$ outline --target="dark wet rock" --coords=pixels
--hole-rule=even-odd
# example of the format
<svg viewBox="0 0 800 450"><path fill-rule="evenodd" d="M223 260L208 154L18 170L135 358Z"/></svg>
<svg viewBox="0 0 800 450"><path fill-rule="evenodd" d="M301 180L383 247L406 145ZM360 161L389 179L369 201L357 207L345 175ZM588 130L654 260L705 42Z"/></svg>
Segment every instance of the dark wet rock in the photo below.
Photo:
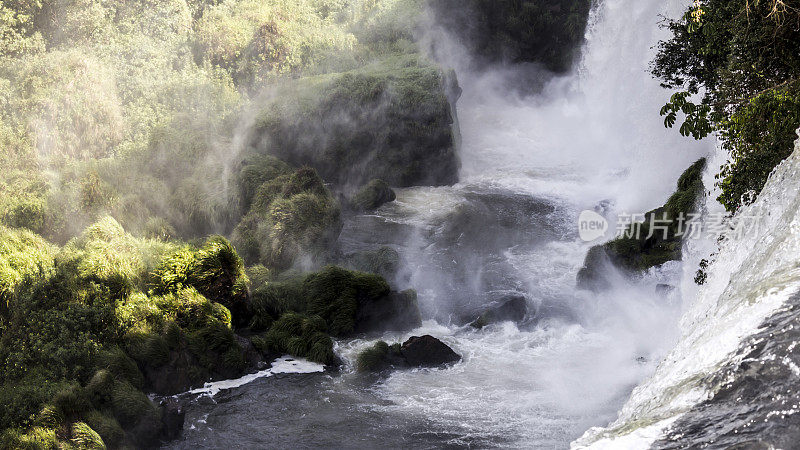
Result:
<svg viewBox="0 0 800 450"><path fill-rule="evenodd" d="M369 303L360 304L356 316L355 333L364 333L380 331L406 331L421 326L421 317L417 301L417 294L413 289L400 292L393 291L387 295L376 299Z"/></svg>
<svg viewBox="0 0 800 450"><path fill-rule="evenodd" d="M396 198L396 194L388 184L382 180L378 179L374 179L364 186L351 198L350 203L354 210L363 212L372 211L387 203L394 201Z"/></svg>
<svg viewBox="0 0 800 450"><path fill-rule="evenodd" d="M454 363L461 360L461 356L456 353L448 346L439 340L429 335L411 337L400 346L400 352L411 367L434 367Z"/></svg>
<svg viewBox="0 0 800 450"><path fill-rule="evenodd" d="M583 268L578 272L577 283L578 288L595 291L607 289L610 284L608 277L609 264L628 276L635 276L653 267L659 266L667 262L681 260L683 239L679 232L686 232L686 222L697 209L698 204L704 193L702 175L707 161L703 158L697 161L682 174L677 183L677 189L664 206L646 213L644 222L629 226L626 234L602 245L593 247L588 253Z"/></svg>
<svg viewBox="0 0 800 450"><path fill-rule="evenodd" d="M174 398L168 398L163 400L161 405L162 415L161 421L163 426L162 430L163 438L166 440L173 440L178 438L184 427L185 415L185 410L178 400Z"/></svg>
<svg viewBox="0 0 800 450"><path fill-rule="evenodd" d="M438 367L457 362L461 360L461 356L456 353L448 346L439 340L429 335L412 337L402 344L398 343L389 345L382 340L362 351L358 356L356 362L356 369L361 372L381 372L393 369L400 369L416 367Z"/></svg>
<svg viewBox="0 0 800 450"><path fill-rule="evenodd" d="M379 275L390 281L395 279L400 267L400 256L398 252L391 247L385 246L377 249L357 252L347 255L344 259L346 267L356 271L371 273Z"/></svg>
<svg viewBox="0 0 800 450"><path fill-rule="evenodd" d="M519 323L523 321L528 312L527 302L524 296L518 295L513 295L501 300L498 305L490 307L484 312L474 321L470 325L475 328L480 329L491 324L508 321Z"/></svg>
<svg viewBox="0 0 800 450"><path fill-rule="evenodd" d="M590 0L446 0L431 0L430 5L438 23L451 33L474 55L480 59L479 63L516 62L538 63L553 71L562 72L570 68L582 42L591 4Z"/></svg>
<svg viewBox="0 0 800 450"><path fill-rule="evenodd" d="M602 246L596 246L591 248L587 254L584 265L579 271L577 275L577 288L596 292L609 289L611 285L607 272L612 265L605 248Z"/></svg>

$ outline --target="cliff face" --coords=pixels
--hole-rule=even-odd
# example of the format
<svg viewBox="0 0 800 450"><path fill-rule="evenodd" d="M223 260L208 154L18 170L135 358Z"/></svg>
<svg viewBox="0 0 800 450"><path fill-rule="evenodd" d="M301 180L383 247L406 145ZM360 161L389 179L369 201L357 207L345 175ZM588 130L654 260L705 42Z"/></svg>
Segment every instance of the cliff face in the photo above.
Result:
<svg viewBox="0 0 800 450"><path fill-rule="evenodd" d="M439 24L459 38L471 53L477 56L479 63L512 62L516 63L523 62L538 63L555 72L564 72L570 69L584 36L592 0L532 0L518 1L504 0L500 1L484 0L430 0L430 4Z"/></svg>

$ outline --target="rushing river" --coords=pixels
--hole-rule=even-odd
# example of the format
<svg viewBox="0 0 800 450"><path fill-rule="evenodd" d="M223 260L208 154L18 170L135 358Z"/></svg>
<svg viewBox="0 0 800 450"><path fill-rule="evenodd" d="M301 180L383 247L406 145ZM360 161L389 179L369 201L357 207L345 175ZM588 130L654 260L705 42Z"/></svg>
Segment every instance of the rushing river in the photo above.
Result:
<svg viewBox="0 0 800 450"><path fill-rule="evenodd" d="M338 373L320 373L314 365L302 364L229 385L212 397L198 392L188 404L185 434L169 448L438 447L486 447L567 448L588 429L613 423L635 387L650 377L681 337L679 322L686 297L696 295L687 278L698 262L669 263L634 283L620 279L611 291L600 295L576 290L575 277L590 246L578 239L577 218L583 209L600 209L610 218L621 212L642 213L665 203L680 173L694 161L715 151L713 142L693 142L664 127L658 111L669 95L647 71L656 44L666 32L658 27L662 16L677 16L687 2L656 0L601 0L594 6L581 59L572 74L555 78L532 67L506 67L479 73L457 70L464 91L457 110L461 135L461 182L454 187L418 187L398 191L398 199L370 215L355 217L346 223L340 241L346 252L391 245L401 253L404 265L394 285L418 290L424 325L413 332L337 343L337 351L348 364ZM355 373L351 366L358 351L380 339L393 342L421 333L437 336L463 356L463 361L448 369L402 371L383 377ZM528 303L528 316L522 324L502 323L477 331L463 325L464 319L491 302L521 294ZM679 286L671 294L657 293L657 284ZM604 432L596 428L582 439L587 444ZM636 394L654 396L656 387ZM459 69L461 61L443 61Z"/></svg>

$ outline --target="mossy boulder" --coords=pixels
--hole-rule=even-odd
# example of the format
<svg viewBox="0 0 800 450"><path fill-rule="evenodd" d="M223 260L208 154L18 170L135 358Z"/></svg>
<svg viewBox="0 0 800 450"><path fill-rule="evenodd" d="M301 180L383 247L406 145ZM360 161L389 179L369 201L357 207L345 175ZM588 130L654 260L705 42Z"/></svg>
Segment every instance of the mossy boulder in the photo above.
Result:
<svg viewBox="0 0 800 450"><path fill-rule="evenodd" d="M327 325L327 331L334 337L346 337L357 333L393 329L409 329L421 324L415 291L393 292L386 281L378 275L352 271L334 266L328 266L321 271L294 278L286 281L269 283L253 293L253 321L263 327L270 324L287 312L293 312L321 317Z"/></svg>
<svg viewBox="0 0 800 450"><path fill-rule="evenodd" d="M336 363L330 336L342 338L373 331L408 330L421 324L415 291L393 292L384 279L377 275L352 271L334 266L329 266L318 272L267 283L253 292L251 331L266 332L253 339L254 344L262 353L276 354L287 353L326 364Z"/></svg>
<svg viewBox="0 0 800 450"><path fill-rule="evenodd" d="M358 355L356 361L356 369L360 372L380 372L389 369L416 368L415 367L427 368L440 367L460 361L461 357L448 346L439 340L429 335L411 337L402 344L398 343L390 345L383 341L377 343L361 351Z"/></svg>
<svg viewBox="0 0 800 450"><path fill-rule="evenodd" d="M327 332L328 328L326 321L318 315L307 315L291 312L284 314L272 325L267 333L254 340L254 344L261 352L269 354L288 354L306 358L312 361L328 365L336 364L337 359L333 351L333 341Z"/></svg>
<svg viewBox="0 0 800 450"><path fill-rule="evenodd" d="M430 0L429 3L438 23L462 42L471 53L486 62L520 62L539 63L552 71L561 72L569 70L579 50L584 37L592 0Z"/></svg>
<svg viewBox="0 0 800 450"><path fill-rule="evenodd" d="M669 198L665 205L645 214L645 222L631 225L626 234L602 245L593 247L588 253L583 267L579 272L577 278L579 289L595 290L607 288L610 284L605 275L605 265L610 264L628 274L632 275L640 273L650 268L681 259L683 238L681 232L685 232L691 214L696 212L698 203L704 194L704 187L702 177L706 162L704 158L697 161L684 172L678 180L676 192ZM653 228L651 233L651 226L659 227Z"/></svg>
<svg viewBox="0 0 800 450"><path fill-rule="evenodd" d="M432 185L448 185L457 182L458 168L451 99L457 97L452 88L454 74L446 73L417 54L391 57L352 71L298 79L283 86L278 94L266 97L251 133L250 141L253 146L297 166L308 165L315 168L325 180L337 186L362 186L377 177L393 186Z"/></svg>
<svg viewBox="0 0 800 450"><path fill-rule="evenodd" d="M263 174L250 166L250 172L242 190L250 190L249 183L264 181L255 190L250 202L250 209L233 232L233 242L241 251L246 261L253 264L257 263L271 269L286 270L305 257L310 260L326 252L336 240L341 230L340 206L314 169L303 167L289 174L281 174L269 166Z"/></svg>
<svg viewBox="0 0 800 450"><path fill-rule="evenodd" d="M401 352L399 343L390 345L383 341L380 341L375 344L365 349L358 354L356 362L356 369L360 372L380 372L392 368L404 367L408 364Z"/></svg>
<svg viewBox="0 0 800 450"><path fill-rule="evenodd" d="M350 201L351 206L357 211L363 212L372 211L387 203L394 201L396 198L396 194L387 183L379 179L374 179L354 194Z"/></svg>
<svg viewBox="0 0 800 450"><path fill-rule="evenodd" d="M377 274L388 280L394 280L400 268L400 255L396 250L388 246L384 246L374 250L368 250L354 253L347 255L344 259L344 265L350 269L362 272Z"/></svg>

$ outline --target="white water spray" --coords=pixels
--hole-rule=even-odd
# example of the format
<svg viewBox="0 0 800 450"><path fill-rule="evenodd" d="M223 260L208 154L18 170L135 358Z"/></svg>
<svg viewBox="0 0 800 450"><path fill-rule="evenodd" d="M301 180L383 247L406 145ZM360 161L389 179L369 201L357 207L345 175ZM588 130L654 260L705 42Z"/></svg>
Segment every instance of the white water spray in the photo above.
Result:
<svg viewBox="0 0 800 450"><path fill-rule="evenodd" d="M621 413L619 419L606 429L592 429L574 445L579 448L592 444L592 448L618 448L622 443L641 448L661 436L663 430L680 417L682 413L711 395L715 386L706 386L700 381L731 361L743 339L755 332L760 324L792 295L800 290L800 267L797 262L800 251L800 139L792 155L776 168L756 202L736 213L740 223L759 221L759 227L746 227L744 234L734 230L724 233L720 251L709 271L707 284L701 288L696 298L689 300L681 321L682 336L678 344L661 363L653 376L636 389Z"/></svg>
<svg viewBox="0 0 800 450"><path fill-rule="evenodd" d="M661 15L677 15L687 2L603 0L593 9L583 57L574 74L550 80L541 94L521 97L508 87L510 68L488 73L458 73L465 92L457 107L463 139L461 184L450 188L416 188L399 191L397 201L378 212L384 220L412 225L420 232L402 249L412 271L408 285L418 289L424 316L437 317L458 305L469 292L490 289L480 281L499 265L525 294L532 308L554 307L573 312L573 320L547 319L522 330L507 322L478 332L430 323L410 334L430 333L442 338L464 356L464 361L448 371L397 371L377 389L391 403L385 409L423 417L458 435L454 444L497 443L525 447L565 447L588 427L612 421L634 385L649 375L674 341L679 299L663 299L653 292L656 282L678 282L680 264L670 264L637 283L621 283L612 292L598 296L575 290L575 277L589 246L578 239L575 223L579 212L607 200L616 211L644 212L664 203L683 169L712 150L711 143L691 141L664 127L658 111L669 95L647 71L658 41L667 36L658 27ZM532 244L523 233L497 256L481 259L479 254L456 257L445 268L431 263L438 256L429 236L437 236L448 216L470 202L470 195L534 198L553 205L554 211L546 215L547 224L559 232ZM353 342L340 350L350 361L367 342ZM490 222L483 236L490 240L498 232ZM408 336L385 336L388 341L401 340ZM462 277L454 277L450 272L457 269Z"/></svg>

